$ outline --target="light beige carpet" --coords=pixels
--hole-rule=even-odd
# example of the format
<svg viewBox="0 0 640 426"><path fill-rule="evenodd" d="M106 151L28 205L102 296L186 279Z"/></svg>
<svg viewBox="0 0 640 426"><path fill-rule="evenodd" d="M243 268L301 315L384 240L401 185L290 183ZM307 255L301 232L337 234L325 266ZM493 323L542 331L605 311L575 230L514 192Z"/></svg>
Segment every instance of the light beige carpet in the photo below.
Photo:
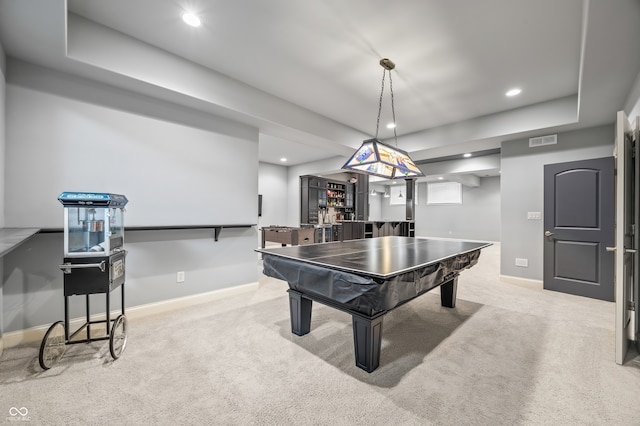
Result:
<svg viewBox="0 0 640 426"><path fill-rule="evenodd" d="M350 315L314 303L311 334L300 337L290 333L287 284L263 276L257 291L130 322L128 346L119 361L112 360L106 343L70 346L61 362L45 373L38 367L38 345L6 349L0 360L0 424L22 417L11 408L27 408L29 424L86 425L114 424L327 425L602 425L640 425L640 357L632 353L624 367L614 363L614 304L499 282L499 245L484 250L477 265L460 276L456 309L441 308L437 290L396 309L385 317L380 368L369 374L355 367Z"/></svg>

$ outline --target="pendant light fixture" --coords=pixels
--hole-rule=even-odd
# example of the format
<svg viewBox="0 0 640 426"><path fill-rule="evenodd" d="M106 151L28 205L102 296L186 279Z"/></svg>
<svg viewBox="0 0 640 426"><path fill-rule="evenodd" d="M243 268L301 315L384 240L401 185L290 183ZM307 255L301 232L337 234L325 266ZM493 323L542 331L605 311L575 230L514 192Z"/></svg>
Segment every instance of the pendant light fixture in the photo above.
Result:
<svg viewBox="0 0 640 426"><path fill-rule="evenodd" d="M389 179L410 178L425 176L411 159L406 151L400 150L397 146L396 120L395 115L393 90L392 85L391 70L395 69L395 64L387 58L382 58L379 63L383 68L382 87L380 95L375 137L364 141L360 148L352 155L342 168ZM389 72L389 82L391 97L391 108L392 112L395 147L381 142L378 138L379 125L383 98L386 75L387 71Z"/></svg>

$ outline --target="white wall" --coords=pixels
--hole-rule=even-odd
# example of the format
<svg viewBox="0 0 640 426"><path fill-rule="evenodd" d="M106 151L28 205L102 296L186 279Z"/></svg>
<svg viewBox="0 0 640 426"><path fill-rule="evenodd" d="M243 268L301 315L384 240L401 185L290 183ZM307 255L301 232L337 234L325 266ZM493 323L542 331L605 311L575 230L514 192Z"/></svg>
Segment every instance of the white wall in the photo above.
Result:
<svg viewBox="0 0 640 426"><path fill-rule="evenodd" d="M612 125L597 127L562 133L558 133L557 145L551 145L529 148L529 138L503 142L501 152L501 217L502 221L501 266L501 274L516 277L537 280L543 280L543 220L527 220L527 212L544 212L543 203L544 165L612 156L614 143L614 129ZM515 266L515 257L529 259L527 268Z"/></svg>
<svg viewBox="0 0 640 426"><path fill-rule="evenodd" d="M19 168L29 169L31 163L44 165L42 170L32 170L34 182L56 181L73 171L73 165L64 160L73 154L64 151L63 139L73 130L66 127L67 121L56 121L42 114L58 116L73 115L76 123L83 123L85 137L105 141L118 134L133 145L121 154L125 156L139 151L135 144L148 128L159 141L158 148L171 142L177 147L196 135L206 135L216 143L216 158L201 158L210 164L207 171L210 179L181 188L195 198L201 193L230 192L229 196L219 200L219 209L250 206L237 214L257 225L258 164L257 130L217 117L77 78L24 64L13 68L10 60L7 77L7 164L12 164L6 182L7 192L16 195L24 189L21 198L12 198L13 203L25 205L30 194ZM258 276L256 248L257 226L247 228L221 230L219 241L214 242L213 229L132 231L126 233L127 265L126 301L129 307L255 282ZM63 259L62 233L44 233L32 238L4 257L3 287L4 331L8 332L52 323L63 318L63 275L58 266ZM164 166L166 175L191 166L190 160L174 155L175 167L153 163L154 156L134 157L139 163L139 175L130 174L139 188L155 184L145 180L145 169ZM109 182L110 173L117 173L118 157L103 157L101 152L88 151L88 158L95 158L96 173L103 177L105 187ZM46 200L42 200L42 208L56 209L51 214L61 217L57 227L62 228L62 207L56 200L57 190ZM216 161L239 161L243 170L216 174ZM157 200L157 209L180 210L179 206L168 192L165 197ZM83 297L72 297L71 317L79 316L84 303ZM40 129L38 145L22 138L30 136L20 128ZM53 153L45 147L49 140L55 141L62 152ZM29 158L23 157L20 147L23 143L33 146ZM218 135L235 131L234 139L219 143ZM105 308L101 295L99 301L92 302L96 314ZM177 271L185 271L185 283L176 283ZM83 185L83 176L79 174L73 188ZM119 292L115 292L114 305L118 306ZM29 72L12 75L17 68ZM12 206L12 215L16 215L18 206ZM157 133L159 127L166 130L164 135ZM34 113L29 115L28 104L32 107ZM131 211L135 201L132 197Z"/></svg>

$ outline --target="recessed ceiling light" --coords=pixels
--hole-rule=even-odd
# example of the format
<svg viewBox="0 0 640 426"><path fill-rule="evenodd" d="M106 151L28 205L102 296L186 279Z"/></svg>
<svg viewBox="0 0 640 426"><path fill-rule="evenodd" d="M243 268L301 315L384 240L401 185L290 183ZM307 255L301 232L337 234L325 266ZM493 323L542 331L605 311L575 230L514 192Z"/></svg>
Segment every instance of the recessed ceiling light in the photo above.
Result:
<svg viewBox="0 0 640 426"><path fill-rule="evenodd" d="M438 177L438 180L442 180L445 178L441 177Z"/></svg>
<svg viewBox="0 0 640 426"><path fill-rule="evenodd" d="M506 92L505 95L509 97L515 96L521 93L522 90L519 88L515 88Z"/></svg>
<svg viewBox="0 0 640 426"><path fill-rule="evenodd" d="M390 123L388 123L386 127L389 129L392 129L396 127L396 124L392 122Z"/></svg>
<svg viewBox="0 0 640 426"><path fill-rule="evenodd" d="M281 158L280 159L281 162L286 162L287 160L287 158L283 157Z"/></svg>
<svg viewBox="0 0 640 426"><path fill-rule="evenodd" d="M190 13L187 12L182 15L182 18L185 23L193 27L198 27L201 25L201 21L197 15Z"/></svg>
<svg viewBox="0 0 640 426"><path fill-rule="evenodd" d="M463 156L463 157L468 158L472 156L472 154L470 153L465 153Z"/></svg>

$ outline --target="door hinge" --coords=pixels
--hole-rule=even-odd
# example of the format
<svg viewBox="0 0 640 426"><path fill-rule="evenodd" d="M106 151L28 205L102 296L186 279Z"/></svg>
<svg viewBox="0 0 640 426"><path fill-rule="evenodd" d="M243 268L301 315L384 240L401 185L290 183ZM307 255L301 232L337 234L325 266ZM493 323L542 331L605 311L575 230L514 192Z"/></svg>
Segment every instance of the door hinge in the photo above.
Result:
<svg viewBox="0 0 640 426"><path fill-rule="evenodd" d="M631 311L635 311L635 301L628 301L627 310Z"/></svg>

